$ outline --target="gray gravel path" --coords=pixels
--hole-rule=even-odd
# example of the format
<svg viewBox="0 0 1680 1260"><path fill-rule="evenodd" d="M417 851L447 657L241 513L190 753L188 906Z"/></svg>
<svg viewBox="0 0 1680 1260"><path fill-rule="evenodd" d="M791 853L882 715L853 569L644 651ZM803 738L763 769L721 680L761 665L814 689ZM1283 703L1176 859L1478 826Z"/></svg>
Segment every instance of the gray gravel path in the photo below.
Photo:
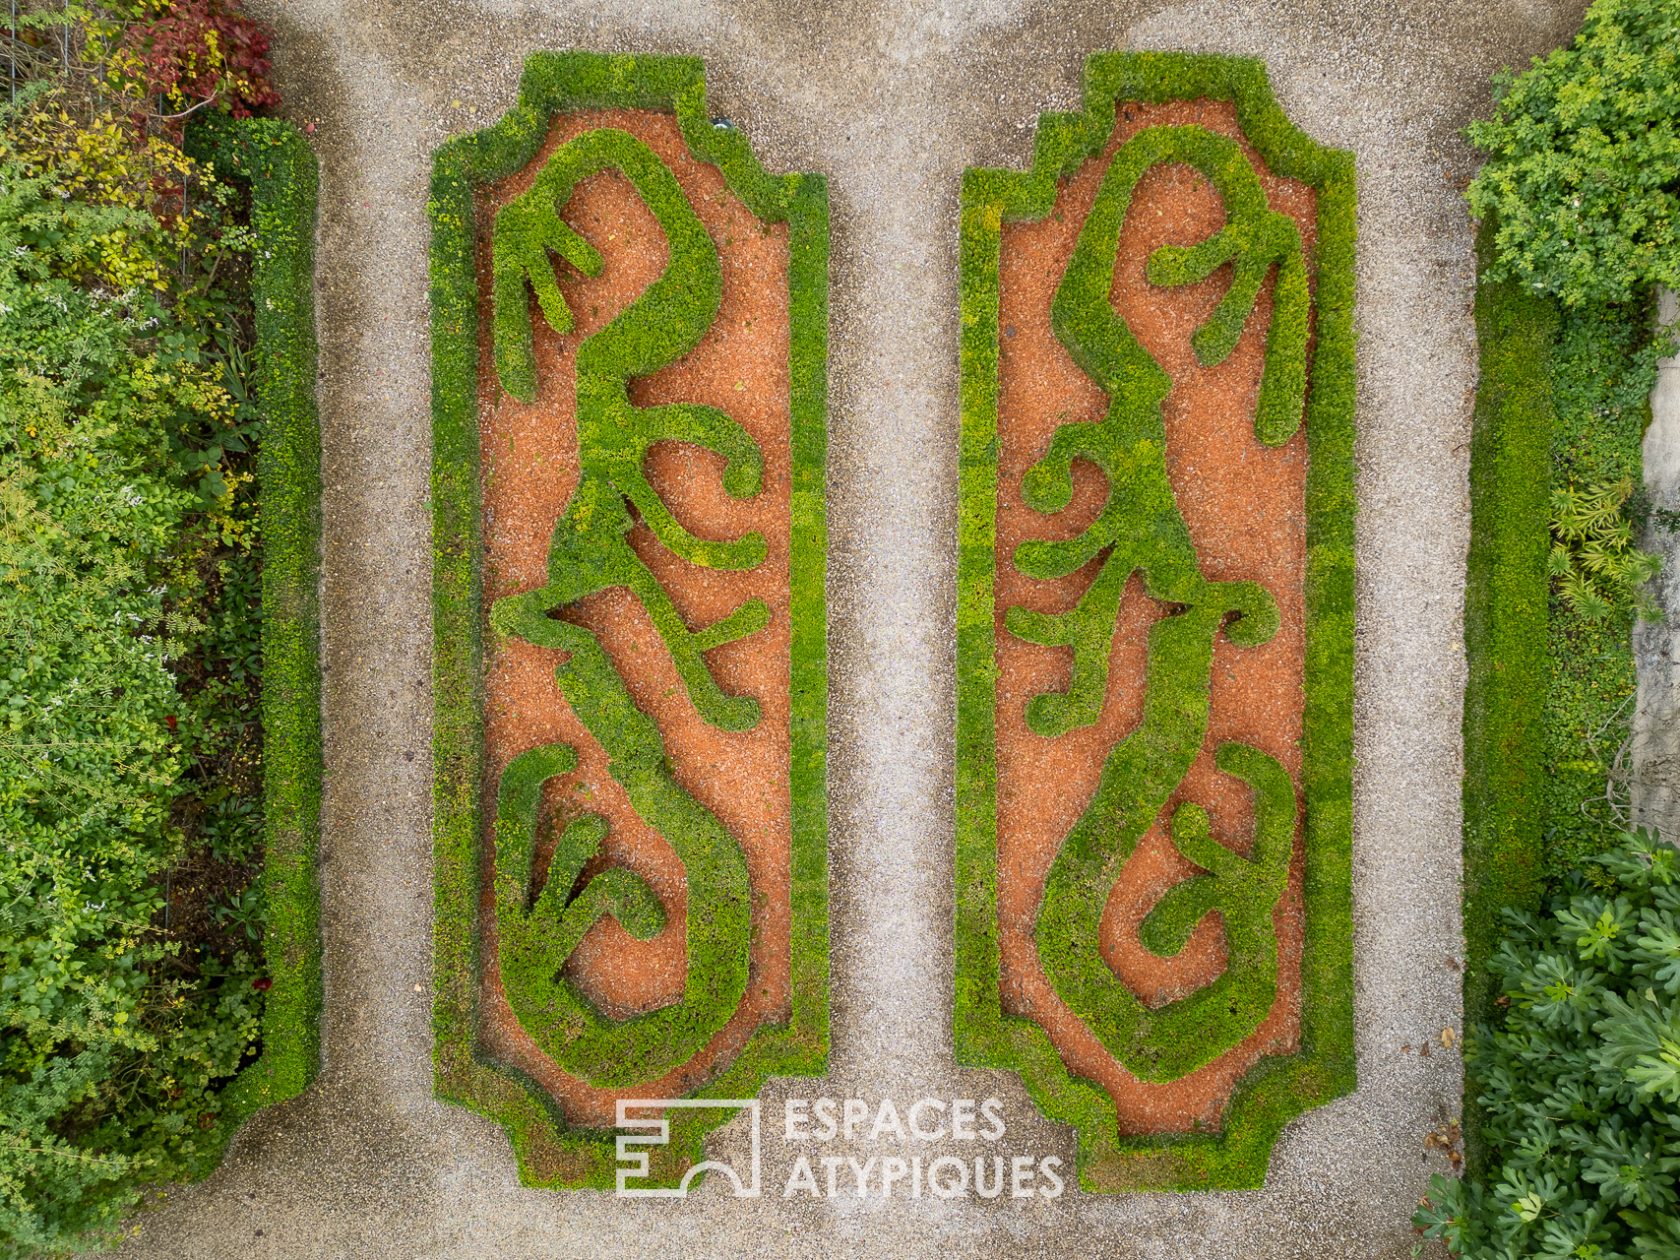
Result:
<svg viewBox="0 0 1680 1260"><path fill-rule="evenodd" d="M1456 187L1473 165L1456 131L1487 104L1487 74L1560 42L1578 23L1584 0L1346 0L929 4L871 0L723 5L495 0L248 0L279 32L276 67L293 116L316 122L323 181L319 279L326 498L326 1070L312 1093L251 1123L216 1176L168 1196L123 1253L131 1258L607 1256L1047 1256L1400 1258L1412 1254L1408 1217L1437 1158L1423 1138L1456 1109L1461 1066L1439 1037L1459 1020L1459 742L1468 429L1474 373L1469 226ZM1006 1102L1009 1153L1073 1155L1068 1133L1040 1122L1012 1076L955 1069L950 1036L957 192L963 166L1027 162L1037 112L1076 106L1082 56L1109 47L1183 48L1262 55L1287 112L1320 140L1354 149L1360 165L1360 473L1356 891L1360 1091L1295 1123L1279 1144L1268 1189L1249 1195L1065 1197L1053 1202L783 1201L773 1167L771 1195L745 1204L712 1185L679 1205L522 1190L502 1131L431 1098L428 444L425 193L431 150L448 135L489 123L511 103L525 52L566 46L695 53L707 59L714 110L742 125L768 167L827 171L834 195L831 523L834 1062L829 1081L790 1091L871 1097L998 1096Z"/></svg>

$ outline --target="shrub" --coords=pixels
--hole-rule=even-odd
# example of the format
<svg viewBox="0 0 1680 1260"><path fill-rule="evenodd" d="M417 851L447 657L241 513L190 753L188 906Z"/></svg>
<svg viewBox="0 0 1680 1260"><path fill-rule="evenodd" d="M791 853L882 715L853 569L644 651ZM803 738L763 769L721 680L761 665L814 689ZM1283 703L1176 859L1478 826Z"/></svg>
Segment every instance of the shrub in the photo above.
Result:
<svg viewBox="0 0 1680 1260"><path fill-rule="evenodd" d="M56 1254L107 1238L147 1184L205 1171L223 1148L221 1089L255 1051L266 981L250 930L262 922L262 895L252 889L261 840L260 577L253 449L259 419L246 387L249 240L239 193L133 113L135 100L101 90L125 13L161 14L153 3L103 11L67 9L69 74L28 83L0 115L0 1256ZM26 5L23 30L41 29L42 12Z"/></svg>
<svg viewBox="0 0 1680 1260"><path fill-rule="evenodd" d="M1574 43L1534 62L1525 73L1496 78L1497 105L1493 118L1471 124L1468 136L1489 158L1469 187L1470 204L1478 217L1498 216L1498 258L1492 278L1514 278L1569 305L1635 301L1655 284L1680 285L1680 7L1671 0L1595 0Z"/></svg>
<svg viewBox="0 0 1680 1260"><path fill-rule="evenodd" d="M168 134L179 140L184 120L194 112L219 103L236 118L249 116L252 110L279 104L280 96L269 81L269 37L260 25L240 13L237 0L140 0L137 19L124 27L116 55L109 62L108 79L115 85L162 101L166 112L160 121Z"/></svg>
<svg viewBox="0 0 1680 1260"><path fill-rule="evenodd" d="M1615 482L1588 486L1565 485L1552 490L1550 574L1559 597L1576 614L1592 621L1605 620L1618 602L1632 602L1641 615L1656 616L1656 608L1642 587L1660 568L1660 557L1640 551L1634 544L1634 529L1623 510L1633 490L1631 479L1625 477Z"/></svg>
<svg viewBox="0 0 1680 1260"><path fill-rule="evenodd" d="M1573 879L1543 918L1509 911L1507 936L1489 965L1502 984L1504 1015L1492 1029L1479 1028L1466 1049L1482 1087L1483 1135L1489 1152L1485 1183L1436 1177L1415 1222L1428 1236L1442 1238L1456 1254L1488 1260L1516 1260L1520 1257L1595 1260L1680 1260L1680 853L1649 834L1630 835Z"/></svg>

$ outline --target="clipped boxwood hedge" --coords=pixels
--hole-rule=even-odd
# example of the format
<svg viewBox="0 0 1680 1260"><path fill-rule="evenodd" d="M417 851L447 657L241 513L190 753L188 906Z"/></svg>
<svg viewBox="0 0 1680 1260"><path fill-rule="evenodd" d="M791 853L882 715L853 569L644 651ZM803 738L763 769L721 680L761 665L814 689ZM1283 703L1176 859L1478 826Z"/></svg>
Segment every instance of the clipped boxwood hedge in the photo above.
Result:
<svg viewBox="0 0 1680 1260"><path fill-rule="evenodd" d="M321 531L321 475L313 285L318 163L300 130L281 119L210 114L195 122L187 143L214 163L218 172L248 184L253 247L250 284L254 328L251 389L263 421L257 454L261 532L262 763L263 859L259 878L264 910L262 948L266 981L259 1053L224 1089L197 1175L212 1172L233 1135L257 1110L301 1095L319 1071L322 988L318 855L323 764L321 710L319 590Z"/></svg>
<svg viewBox="0 0 1680 1260"><path fill-rule="evenodd" d="M1466 592L1465 637L1468 667L1464 715L1464 836L1465 1024L1469 1028L1489 1018L1494 991L1487 965L1502 931L1502 910L1537 911L1544 890L1546 865L1542 845L1547 748L1549 491L1552 478L1550 447L1556 412L1549 378L1559 319L1553 302L1511 281L1480 283L1474 304L1480 359L1471 448L1471 531ZM1484 222L1477 247L1484 268L1491 248L1492 226ZM1475 1151L1477 1111L1467 1107L1464 1127ZM1476 1095L1473 1067L1466 1082L1466 1097Z"/></svg>
<svg viewBox="0 0 1680 1260"><path fill-rule="evenodd" d="M635 808L673 842L689 873L689 982L682 1002L623 1022L606 1019L554 974L594 919L609 912L637 936L657 931L664 915L644 883L627 872L605 872L573 899L552 865L544 888L530 886L541 782L571 765L576 751L559 744L527 751L503 772L496 824L496 895L504 983L524 1026L562 1067L599 1085L630 1086L686 1060L735 1009L744 990L750 928L745 864L728 832L671 776L657 727L639 710L591 634L549 614L593 590L626 585L648 608L699 711L721 729L749 729L760 717L754 699L720 692L700 654L763 628L768 610L751 600L715 625L690 632L624 540L631 504L673 553L708 567L753 568L765 555L761 536L720 543L694 539L671 517L640 471L649 444L670 436L725 454L724 488L739 498L757 491L762 464L755 444L724 412L700 406L633 407L627 383L692 349L716 313L719 279L715 249L665 166L628 133L600 127L559 149L529 192L503 208L494 227L492 340L499 383L517 398L535 394L528 284L555 330L571 328L548 251L590 272L600 258L554 211L576 183L609 166L629 178L670 239L670 265L652 287L578 350L581 485L556 533L547 586L497 604L494 627L569 652L556 682L611 761ZM769 1075L818 1075L827 1065L826 667L824 470L826 441L827 189L820 175L765 173L738 132L708 117L702 63L689 57L536 53L527 60L517 105L495 127L450 141L436 155L429 209L432 224L436 957L436 1088L440 1096L498 1120L509 1132L527 1185L609 1188L615 1182L615 1133L570 1124L542 1088L478 1048L480 854L485 843L479 433L479 321L474 189L526 167L561 112L612 107L674 111L690 153L720 169L729 188L761 222L789 224L792 454L792 871L791 1014L787 1025L759 1027L740 1054L691 1096L732 1100L754 1095ZM733 1114L724 1106L672 1114L670 1143L652 1150L647 1186L674 1187L701 1157L704 1134ZM554 860L564 873L580 869L604 835L604 820L585 814L563 829Z"/></svg>
<svg viewBox="0 0 1680 1260"><path fill-rule="evenodd" d="M266 911L263 946L268 978L261 1053L228 1087L219 1121L229 1136L257 1109L298 1096L312 1081L319 1067L322 989L318 862L322 761L319 595L321 471L313 294L318 162L299 130L275 118L232 120L213 115L201 125L220 166L249 183L252 199L255 394L265 422L258 452L262 533L264 859L261 884Z"/></svg>
<svg viewBox="0 0 1680 1260"><path fill-rule="evenodd" d="M1273 99L1261 63L1240 58L1144 53L1093 55L1086 63L1084 112L1041 116L1031 171L968 170L962 195L962 429L959 547L956 923L956 1048L961 1063L1017 1070L1045 1114L1078 1130L1080 1184L1090 1190L1259 1187L1277 1134L1288 1119L1353 1087L1351 871L1354 347L1353 312L1354 174L1350 155L1320 147L1289 123ZM1318 190L1317 343L1307 388L1307 282L1294 223L1270 212L1239 147L1200 128L1148 128L1122 147L1111 165L1051 310L1056 335L1112 400L1104 423L1063 425L1022 489L1029 507L1051 512L1068 502L1070 460L1083 457L1105 470L1116 492L1092 529L1069 543L1023 544L1014 561L1029 576L1062 576L1112 548L1110 559L1077 608L1054 618L1010 609L1006 628L1029 641L1075 648L1072 689L1034 699L1028 726L1049 737L1095 720L1103 691L1103 659L1126 575L1142 567L1150 596L1187 606L1152 630L1144 723L1112 752L1092 806L1062 847L1049 876L1036 930L1040 956L1057 990L1125 1066L1146 1080L1176 1079L1229 1047L1261 1018L1222 983L1152 1013L1118 983L1090 946L1117 865L1163 806L1206 734L1208 651L1222 622L1236 643L1263 643L1277 629L1276 605L1253 583L1213 584L1202 579L1165 478L1158 406L1171 384L1106 305L1115 247L1131 186L1148 164L1187 161L1211 177L1226 203L1228 226L1197 247L1160 250L1149 262L1153 284L1191 283L1234 261L1231 290L1192 343L1202 363L1218 362L1233 348L1268 271L1280 273L1255 430L1264 443L1286 442L1299 423L1304 395L1309 448L1304 804L1306 864L1301 1046L1296 1054L1262 1060L1235 1091L1221 1131L1142 1137L1119 1134L1114 1104L1100 1087L1069 1072L1041 1026L1001 1011L996 923L995 586L999 352L999 257L1002 222L1040 219L1052 210L1057 181L1100 152L1113 129L1119 102L1232 99L1245 133L1272 170ZM1217 762L1256 788L1258 838L1248 862L1211 838L1205 813L1188 805L1173 815L1173 839L1210 873L1175 888L1143 927L1151 946L1170 953L1209 908L1226 913L1234 971L1246 971L1259 998L1268 997L1269 918L1285 879L1296 808L1287 774L1257 750L1229 744Z"/></svg>
<svg viewBox="0 0 1680 1260"><path fill-rule="evenodd" d="M1585 615L1560 596L1550 575L1552 496L1561 488L1640 480L1642 435L1649 418L1645 311L1635 308L1563 308L1557 300L1490 274L1497 224L1491 218L1481 223L1476 317L1481 368L1472 431L1470 552L1467 572L1464 830L1465 1025L1473 1033L1493 1017L1497 992L1488 966L1505 929L1504 912L1536 913L1545 897L1597 853L1621 821L1611 804L1616 753L1629 738L1635 676L1631 639L1637 604L1630 596L1599 617ZM1479 1166L1481 1113L1467 1106L1464 1123L1472 1169ZM1467 1065L1466 1097L1475 1098L1481 1083L1474 1061Z"/></svg>

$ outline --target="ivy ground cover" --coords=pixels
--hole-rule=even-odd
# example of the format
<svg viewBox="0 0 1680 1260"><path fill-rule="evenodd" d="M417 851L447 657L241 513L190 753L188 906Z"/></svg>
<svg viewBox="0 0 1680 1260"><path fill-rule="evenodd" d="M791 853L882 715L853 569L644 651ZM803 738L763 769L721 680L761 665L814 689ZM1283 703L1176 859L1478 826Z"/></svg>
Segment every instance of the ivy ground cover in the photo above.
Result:
<svg viewBox="0 0 1680 1260"><path fill-rule="evenodd" d="M827 246L826 188L818 176L766 174L735 130L708 117L701 65L692 59L542 53L528 60L518 106L495 128L449 143L437 156L432 194L437 752L437 1086L441 1095L498 1118L510 1132L527 1182L563 1188L614 1185L616 1108L624 1098L751 1098L767 1076L821 1072L827 1054L824 533L823 497ZM724 1105L673 1114L671 1143L653 1150L648 1186L677 1186L700 1157L703 1134L732 1114Z"/></svg>
<svg viewBox="0 0 1680 1260"><path fill-rule="evenodd" d="M1258 1187L1282 1124L1352 1086L1350 848L1352 626L1353 174L1350 156L1318 147L1285 120L1255 61L1165 54L1108 54L1087 61L1085 112L1041 118L1033 170L967 172L962 218L963 418L959 655L956 1041L962 1062L1018 1070L1045 1114L1079 1128L1080 1184L1090 1190Z"/></svg>

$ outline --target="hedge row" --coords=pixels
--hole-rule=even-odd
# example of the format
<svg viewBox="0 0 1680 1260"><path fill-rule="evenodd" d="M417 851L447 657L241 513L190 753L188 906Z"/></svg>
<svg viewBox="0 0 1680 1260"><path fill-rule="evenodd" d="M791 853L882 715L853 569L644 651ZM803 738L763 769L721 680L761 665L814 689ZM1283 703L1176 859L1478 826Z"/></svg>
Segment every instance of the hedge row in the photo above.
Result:
<svg viewBox="0 0 1680 1260"><path fill-rule="evenodd" d="M1476 318L1481 368L1472 432L1470 549L1467 575L1464 824L1465 1026L1473 1030L1492 1021L1498 991L1489 964L1506 932L1505 910L1536 914L1546 897L1599 852L1621 821L1612 812L1614 762L1629 735L1635 680L1631 636L1636 604L1628 598L1599 619L1581 614L1555 592L1548 568L1552 494L1561 487L1640 480L1640 443L1649 414L1643 313L1601 308L1566 309L1514 281L1483 279L1476 293ZM1481 1111L1467 1106L1464 1123L1472 1165L1481 1159ZM1478 237L1479 268L1490 271L1497 225L1487 220ZM1476 1098L1482 1084L1474 1058L1467 1066L1466 1097Z"/></svg>
<svg viewBox="0 0 1680 1260"><path fill-rule="evenodd" d="M736 1059L695 1093L701 1099L754 1095L769 1075L820 1074L828 1050L826 773L825 466L827 294L827 190L819 175L768 175L737 131L708 117L702 64L697 59L578 53L532 55L526 63L518 104L496 126L446 143L435 158L429 211L432 224L434 603L435 645L436 1085L439 1095L496 1119L510 1132L525 1183L568 1188L613 1186L616 1155L613 1133L570 1125L539 1086L480 1052L477 1031L479 860L485 838L482 703L484 609L481 604L478 367L480 337L474 245L479 232L473 190L527 166L560 112L615 107L674 111L691 154L718 167L731 190L761 222L789 224L792 436L792 1003L787 1025L761 1027ZM703 250L679 251L678 239L700 246L660 188L665 180L623 134L601 129L575 147L543 193L549 207L592 169L621 168L678 229L672 262L695 270L631 305L639 315L623 336L592 336L579 353L579 440L687 557L744 568L762 560L762 540L743 539L722 549L681 535L640 479L640 457L656 431L701 440L730 457L725 488L746 495L758 484L757 460L719 411L678 407L637 415L621 397L626 381L687 350L696 310L716 301ZM498 225L492 248L504 249L494 332L498 373L516 396L534 389L528 358L529 315L518 311L528 282L553 328L570 325L543 251L551 248L587 271L594 254L534 204ZM678 621L661 625L698 705L720 726L740 730L758 720L752 698L717 694L698 653L756 629L764 613L749 603L715 627L691 635ZM622 686L590 635L578 633L563 643L574 654L558 681L603 743L625 737ZM508 908L524 894L542 950L561 949L578 926L520 879L522 809L512 809L504 829ZM648 1184L673 1186L701 1155L703 1135L732 1114L722 1106L672 1117L670 1142L653 1153ZM667 772L642 738L625 774L638 809L679 807ZM501 613L499 629L547 636L567 634L539 593ZM651 908L628 886L603 889L599 904L617 901L633 929L652 927ZM598 509L626 513L602 476L586 479ZM628 1077L643 1078L660 1046L639 1041ZM551 556L551 582L576 582L584 568ZM552 749L520 771L540 775L564 759ZM600 1080L618 1077L601 1053L585 1055ZM690 932L709 930L696 900L689 911ZM663 594L643 583L637 593L655 611ZM634 571L589 576L637 585ZM721 858L735 846L714 839L702 847ZM581 847L599 830L592 822L574 838ZM712 995L709 1008L725 1001L732 979ZM745 943L725 921L726 946ZM696 855L683 854L693 889Z"/></svg>
<svg viewBox="0 0 1680 1260"><path fill-rule="evenodd" d="M1547 661L1550 443L1556 416L1549 376L1559 317L1552 302L1510 281L1479 285L1474 309L1481 361L1471 445L1471 531L1466 592L1465 634L1468 668L1464 716L1464 827L1465 1023L1468 1028L1488 1018L1495 993L1487 964L1503 932L1502 909L1538 910L1544 888L1546 864L1542 847L1549 668ZM1484 267L1491 248L1492 226L1484 223L1477 250ZM1464 1121L1473 1146L1477 1113L1467 1107ZM1466 1097L1474 1097L1474 1080L1466 1080Z"/></svg>
<svg viewBox="0 0 1680 1260"><path fill-rule="evenodd" d="M1150 53L1096 55L1087 60L1084 112L1042 116L1031 171L968 170L962 200L962 429L959 543L956 924L956 1048L961 1063L1017 1070L1045 1114L1078 1129L1080 1183L1086 1190L1248 1188L1262 1184L1275 1135L1290 1118L1353 1087L1351 873L1354 336L1353 327L1354 174L1350 155L1320 147L1291 125L1273 100L1260 62L1237 58ZM1072 1075L1039 1025L1001 1012L996 924L995 589L999 359L998 296L1001 223L1042 218L1052 209L1057 182L1103 149L1121 101L1233 100L1245 133L1272 170L1318 190L1317 344L1306 389L1306 281L1294 236L1255 200L1240 150L1196 128L1146 131L1118 153L1107 178L1129 191L1133 162L1191 161L1217 182L1232 223L1205 244L1151 258L1152 282L1187 283L1234 259L1232 290L1193 344L1203 362L1215 362L1233 346L1267 270L1281 272L1256 432L1265 442L1285 442L1299 423L1304 393L1309 447L1304 807L1306 916L1300 1052L1259 1063L1233 1095L1221 1132L1144 1137L1120 1134L1113 1102L1096 1084ZM1107 468L1112 483L1126 485L1087 537L1020 551L1017 566L1039 577L1070 571L1140 524L1166 531L1149 594L1190 605L1183 615L1162 620L1151 635L1148 704L1162 710L1112 753L1092 814L1064 847L1049 881L1039 924L1040 954L1062 993L1127 1066L1152 1079L1173 1079L1206 1059L1195 1038L1228 1040L1254 1013L1184 1008L1185 1022L1154 1040L1135 1033L1154 1022L1106 996L1117 988L1093 951L1096 918L1123 853L1104 852L1107 843L1128 851L1174 787L1184 744L1206 725L1206 653L1226 611L1238 611L1233 640L1261 643L1276 629L1276 607L1259 588L1209 592L1186 548L1169 545L1177 516L1154 443L1167 382L1118 321L1102 314L1124 200L1105 183L1052 311L1056 332L1083 369L1110 392L1112 412L1103 425L1066 426L1024 488L1030 505L1049 512L1067 501L1067 463L1076 453ZM1272 872L1237 899L1228 894L1255 873L1219 872L1204 814L1180 811L1173 836L1215 868L1214 884L1193 881L1148 927L1156 946L1181 945L1188 916L1219 901L1253 921L1275 904L1279 830L1295 818L1288 785L1250 749L1221 749L1220 765L1257 785L1260 830L1253 861ZM1123 578L1135 562L1123 556L1061 625L1013 611L1007 627L1041 643L1091 638L1071 695L1038 698L1028 720L1043 735L1091 722L1097 643L1110 632ZM1254 996L1264 996L1265 944L1234 926L1232 960ZM1123 415L1151 417L1154 429L1117 437L1101 432ZM1169 756L1155 736L1184 724ZM1176 680L1170 702L1160 691L1170 673Z"/></svg>
<svg viewBox="0 0 1680 1260"><path fill-rule="evenodd" d="M213 115L202 124L218 158L251 188L254 249L252 282L256 398L265 422L258 453L262 534L264 859L261 884L266 912L262 944L270 982L263 1017L263 1051L226 1090L220 1121L229 1137L256 1109L300 1095L318 1072L322 991L318 861L322 761L319 593L321 471L313 294L318 162L298 129L276 119L227 120Z"/></svg>

